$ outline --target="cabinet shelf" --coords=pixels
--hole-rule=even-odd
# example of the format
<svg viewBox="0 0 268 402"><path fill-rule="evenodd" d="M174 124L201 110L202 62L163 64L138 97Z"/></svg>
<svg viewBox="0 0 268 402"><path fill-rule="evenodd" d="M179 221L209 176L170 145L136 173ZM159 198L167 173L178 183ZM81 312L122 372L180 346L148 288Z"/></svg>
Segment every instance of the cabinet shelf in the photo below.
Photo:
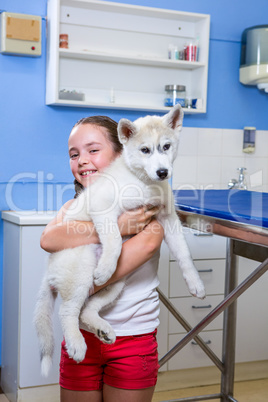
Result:
<svg viewBox="0 0 268 402"><path fill-rule="evenodd" d="M72 107L74 106L84 108L108 109L131 110L136 110L152 112L166 113L170 111L170 107L161 106L157 106L137 104L115 103L106 102L100 103L85 101L72 100L62 99L57 99L56 103L51 103L51 105L57 106L66 106ZM185 114L192 114L200 113L200 109L188 108L182 108Z"/></svg>
<svg viewBox="0 0 268 402"><path fill-rule="evenodd" d="M175 60L156 58L147 58L140 56L130 56L120 55L90 51L86 50L78 51L80 50L63 49L59 49L59 54L60 58L66 58L107 62L127 64L147 65L148 66L164 67L174 69L180 69L193 70L201 67L205 67L205 63L199 62L193 62L182 60Z"/></svg>
<svg viewBox="0 0 268 402"><path fill-rule="evenodd" d="M47 52L46 105L52 105L112 109L166 112L169 108L164 107L165 85L177 84L186 86L186 97L202 100L200 109L186 108L185 113L206 113L209 36L210 15L180 12L178 11L101 1L85 0L48 0L48 29ZM168 59L168 46L173 43L181 51L186 43L193 43L198 39L200 53L199 61L174 60ZM59 93L63 90L84 93L84 101L60 99ZM59 37L61 33L67 34L69 39L69 48L59 48ZM112 90L115 95L115 102L110 102Z"/></svg>

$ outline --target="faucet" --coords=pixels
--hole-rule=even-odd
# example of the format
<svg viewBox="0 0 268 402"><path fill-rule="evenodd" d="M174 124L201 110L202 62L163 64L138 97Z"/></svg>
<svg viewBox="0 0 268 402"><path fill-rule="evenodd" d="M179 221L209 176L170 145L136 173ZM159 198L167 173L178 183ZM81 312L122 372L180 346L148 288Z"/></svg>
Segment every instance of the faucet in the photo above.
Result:
<svg viewBox="0 0 268 402"><path fill-rule="evenodd" d="M238 180L234 179L231 179L228 184L228 188L231 189L236 188L240 189L247 190L247 186L245 180L245 173L244 175L245 170L248 170L244 167L241 167L237 169L239 171L239 175Z"/></svg>

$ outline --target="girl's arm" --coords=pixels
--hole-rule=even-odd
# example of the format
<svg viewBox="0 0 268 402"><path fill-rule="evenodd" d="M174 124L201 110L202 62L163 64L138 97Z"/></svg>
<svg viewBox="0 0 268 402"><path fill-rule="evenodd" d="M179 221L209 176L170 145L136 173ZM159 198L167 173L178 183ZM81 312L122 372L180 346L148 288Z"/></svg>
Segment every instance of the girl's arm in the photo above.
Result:
<svg viewBox="0 0 268 402"><path fill-rule="evenodd" d="M110 284L115 282L121 279L125 276L133 272L139 267L150 259L160 247L163 239L164 233L163 227L156 220L152 220L142 231L125 242L123 244L121 254L119 258L116 270L108 282L101 286L94 286L94 293Z"/></svg>
<svg viewBox="0 0 268 402"><path fill-rule="evenodd" d="M68 248L73 248L79 246L96 243L95 244L99 243L98 235L92 222L84 221L71 221L65 222L64 218L66 211L72 204L73 200L70 200L61 208L57 215L46 227L42 234L40 242L41 247L46 251L52 253ZM150 222L152 218L160 209L156 207L153 208L141 207L135 210L126 212L119 217L118 222L120 232L122 236L137 234Z"/></svg>
<svg viewBox="0 0 268 402"><path fill-rule="evenodd" d="M74 200L69 200L71 201L66 202L63 206L59 211L57 215L46 227L43 232L41 236L40 242L41 248L50 253L56 252L64 249L71 248L88 244L95 243L99 243L99 240L97 234L94 229L92 222L64 221L64 217L68 209L71 205Z"/></svg>

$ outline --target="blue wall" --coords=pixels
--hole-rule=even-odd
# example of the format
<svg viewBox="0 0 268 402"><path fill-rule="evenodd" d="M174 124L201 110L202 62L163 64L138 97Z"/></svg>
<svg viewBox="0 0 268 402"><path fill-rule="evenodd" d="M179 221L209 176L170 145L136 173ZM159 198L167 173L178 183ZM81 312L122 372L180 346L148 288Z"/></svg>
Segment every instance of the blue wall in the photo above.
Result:
<svg viewBox="0 0 268 402"><path fill-rule="evenodd" d="M44 17L42 22L43 34L42 57L36 58L9 56L0 54L0 141L1 147L0 170L0 210L11 209L59 209L62 203L73 196L67 153L67 139L71 128L78 119L86 115L99 114L106 114L118 121L122 116L133 120L142 114L134 112L55 107L45 106L45 88L46 38L45 33L46 25ZM260 130L268 130L267 112L268 98L254 87L245 87L239 83L240 38L243 30L250 26L268 23L268 0L254 0L254 7L251 0L227 0L223 1L207 0L130 0L117 2L211 14L211 25L207 115L186 115L184 125L194 127L229 128L240 129L245 126L255 126ZM46 16L46 0L1 0L0 10ZM2 255L2 222L0 222L0 255ZM0 296L2 287L2 261L0 261Z"/></svg>

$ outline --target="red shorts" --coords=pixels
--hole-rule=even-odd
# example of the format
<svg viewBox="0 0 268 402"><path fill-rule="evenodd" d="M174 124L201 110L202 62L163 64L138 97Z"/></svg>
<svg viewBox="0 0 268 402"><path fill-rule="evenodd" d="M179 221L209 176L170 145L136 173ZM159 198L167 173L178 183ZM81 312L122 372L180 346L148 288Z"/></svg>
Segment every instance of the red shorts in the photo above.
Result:
<svg viewBox="0 0 268 402"><path fill-rule="evenodd" d="M108 345L103 343L91 333L81 330L88 347L85 358L81 363L77 363L71 358L68 355L65 348L65 341L62 342L62 346L60 368L60 386L69 390L84 391L101 390L104 383L115 388L128 389L141 389L156 386L158 369L159 368L156 335L156 330L149 334L130 336L122 336L117 338L114 344Z"/></svg>

